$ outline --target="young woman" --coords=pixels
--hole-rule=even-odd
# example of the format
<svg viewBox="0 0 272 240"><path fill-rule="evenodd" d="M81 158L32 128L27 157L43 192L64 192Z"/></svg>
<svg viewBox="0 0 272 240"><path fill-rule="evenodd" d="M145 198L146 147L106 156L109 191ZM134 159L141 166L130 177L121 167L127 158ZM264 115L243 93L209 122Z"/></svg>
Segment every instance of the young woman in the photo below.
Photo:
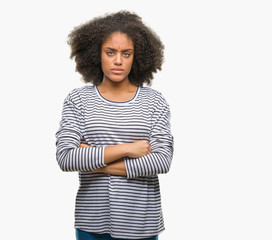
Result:
<svg viewBox="0 0 272 240"><path fill-rule="evenodd" d="M71 58L75 58L77 71L82 74L84 81L94 84L72 90L65 100L59 129L56 134L57 158L60 168L64 171L79 171L80 185L76 199L75 220L76 235L78 240L97 239L158 239L158 234L164 230L158 174L169 172L173 151L173 139L170 129L170 109L162 94L148 87L143 87L143 83L150 85L153 78L153 73L161 69L164 47L159 38L136 14L124 11L99 17L77 27L70 33L68 42L71 47Z"/></svg>

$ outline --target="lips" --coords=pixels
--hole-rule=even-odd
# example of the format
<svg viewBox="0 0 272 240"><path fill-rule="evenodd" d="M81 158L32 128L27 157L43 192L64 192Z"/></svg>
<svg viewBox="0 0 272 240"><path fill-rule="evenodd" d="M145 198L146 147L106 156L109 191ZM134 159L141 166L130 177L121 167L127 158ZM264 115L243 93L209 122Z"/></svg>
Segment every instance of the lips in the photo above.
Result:
<svg viewBox="0 0 272 240"><path fill-rule="evenodd" d="M113 68L115 69L111 69L112 73L117 74L121 74L125 71L123 69L119 68Z"/></svg>

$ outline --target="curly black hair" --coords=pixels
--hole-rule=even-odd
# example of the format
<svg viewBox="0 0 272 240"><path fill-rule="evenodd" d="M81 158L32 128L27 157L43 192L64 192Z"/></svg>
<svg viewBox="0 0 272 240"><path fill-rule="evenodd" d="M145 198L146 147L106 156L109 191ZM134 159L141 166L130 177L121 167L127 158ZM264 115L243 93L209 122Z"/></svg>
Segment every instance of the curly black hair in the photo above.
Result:
<svg viewBox="0 0 272 240"><path fill-rule="evenodd" d="M74 28L72 32L68 36L68 43L71 48L71 52L70 59L75 58L76 66L76 70L82 75L84 83L90 82L98 86L103 80L103 73L101 67L101 47L103 42L115 32L120 32L126 34L132 41L134 45L134 58L131 70L128 77L130 82L138 86L141 86L145 83L151 85L153 77L153 73L157 73L157 70L161 70L161 66L163 62L164 54L164 46L157 34L142 22L142 18L136 14L128 11L120 11L116 13L107 13L103 16L97 17L89 21Z"/></svg>

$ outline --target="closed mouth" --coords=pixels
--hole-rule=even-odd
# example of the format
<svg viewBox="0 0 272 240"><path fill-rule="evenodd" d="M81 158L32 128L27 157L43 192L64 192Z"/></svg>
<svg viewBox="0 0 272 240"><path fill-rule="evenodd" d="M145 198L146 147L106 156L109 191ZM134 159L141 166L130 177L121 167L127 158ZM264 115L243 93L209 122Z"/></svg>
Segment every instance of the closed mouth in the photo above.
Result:
<svg viewBox="0 0 272 240"><path fill-rule="evenodd" d="M112 72L116 74L120 74L124 72L124 70L122 69L117 68L115 69L111 69Z"/></svg>

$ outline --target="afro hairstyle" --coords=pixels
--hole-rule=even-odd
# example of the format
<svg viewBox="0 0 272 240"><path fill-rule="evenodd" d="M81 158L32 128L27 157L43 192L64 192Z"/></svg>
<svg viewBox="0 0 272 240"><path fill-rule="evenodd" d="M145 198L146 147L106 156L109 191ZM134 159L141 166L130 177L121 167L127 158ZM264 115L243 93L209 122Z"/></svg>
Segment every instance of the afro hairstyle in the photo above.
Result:
<svg viewBox="0 0 272 240"><path fill-rule="evenodd" d="M132 67L128 77L130 82L138 86L142 86L144 84L151 85L154 73L161 69L164 57L164 46L157 34L153 30L143 23L142 19L137 14L127 11L120 11L116 13L107 14L95 18L74 28L68 36L68 43L71 48L71 53L70 58L75 59L76 65L76 71L82 75L84 82L99 85L103 80L103 73L101 67L101 47L104 41L108 39L113 33L118 32L126 34L132 41L134 45L134 57Z"/></svg>

